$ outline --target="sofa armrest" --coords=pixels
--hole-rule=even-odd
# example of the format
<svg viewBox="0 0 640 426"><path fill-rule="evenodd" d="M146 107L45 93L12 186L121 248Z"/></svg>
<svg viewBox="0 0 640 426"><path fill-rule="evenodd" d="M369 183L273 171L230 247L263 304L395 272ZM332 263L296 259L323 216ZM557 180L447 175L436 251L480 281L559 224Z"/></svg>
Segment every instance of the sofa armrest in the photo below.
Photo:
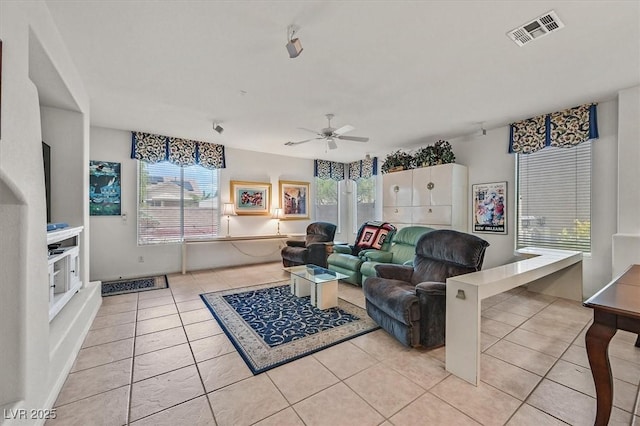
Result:
<svg viewBox="0 0 640 426"><path fill-rule="evenodd" d="M303 240L287 240L286 243L287 246L292 247L304 247L306 246L306 242Z"/></svg>
<svg viewBox="0 0 640 426"><path fill-rule="evenodd" d="M364 253L360 253L360 257L368 261L372 261L384 263L391 263L393 258L393 252L385 252L374 250L369 250Z"/></svg>
<svg viewBox="0 0 640 426"><path fill-rule="evenodd" d="M333 248L333 252L336 253L348 254L352 254L352 247L348 245L334 245Z"/></svg>
<svg viewBox="0 0 640 426"><path fill-rule="evenodd" d="M374 266L376 273L378 277L403 281L410 283L413 272L413 268L401 265L390 264L386 264L382 263Z"/></svg>
<svg viewBox="0 0 640 426"><path fill-rule="evenodd" d="M439 282L423 282L416 285L416 294L419 295L421 294L429 296L446 296L446 284Z"/></svg>

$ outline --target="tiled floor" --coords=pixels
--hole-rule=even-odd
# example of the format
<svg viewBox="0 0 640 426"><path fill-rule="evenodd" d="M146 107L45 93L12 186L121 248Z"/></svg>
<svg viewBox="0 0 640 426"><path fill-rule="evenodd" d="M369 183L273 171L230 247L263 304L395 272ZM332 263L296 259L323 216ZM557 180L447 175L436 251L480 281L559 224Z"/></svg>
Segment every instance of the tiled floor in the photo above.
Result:
<svg viewBox="0 0 640 426"><path fill-rule="evenodd" d="M481 386L475 387L446 372L444 365L444 347L430 351L405 348L380 329L254 377L200 299L199 293L276 281L288 278L277 262L263 265L170 275L170 289L106 297L56 403L57 417L50 425L347 425L560 425L592 425L595 414L595 392L584 347L584 335L593 313L578 303L540 295L517 289L493 297L483 302ZM619 331L611 342L610 352L615 382L614 408L610 424L639 423L638 386L640 379L640 349L634 347L635 335ZM364 307L364 298L359 288L341 283L339 296Z"/></svg>

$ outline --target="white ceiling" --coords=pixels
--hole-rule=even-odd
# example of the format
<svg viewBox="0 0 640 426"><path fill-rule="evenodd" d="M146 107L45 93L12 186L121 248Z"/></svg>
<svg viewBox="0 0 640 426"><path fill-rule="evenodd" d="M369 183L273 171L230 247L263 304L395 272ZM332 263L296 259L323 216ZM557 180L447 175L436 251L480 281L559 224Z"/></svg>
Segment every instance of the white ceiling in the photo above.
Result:
<svg viewBox="0 0 640 426"><path fill-rule="evenodd" d="M510 122L588 102L614 99L618 90L640 84L640 1L166 1L90 1L46 0L91 98L91 125L149 132L220 143L230 147L299 157L351 161L363 158L366 153L382 156L400 147L410 148L479 131L481 121L487 129L503 126ZM351 123L356 129L346 135L371 137L368 143L338 141L339 149L328 151L322 140L287 148L284 143L314 136L300 128L320 129L326 126L325 113L334 113L333 128ZM520 48L507 37L506 32L554 9L566 27ZM297 59L290 59L285 47L288 24L300 26L297 36L305 49ZM221 122L225 130L221 136L212 130L212 122Z"/></svg>

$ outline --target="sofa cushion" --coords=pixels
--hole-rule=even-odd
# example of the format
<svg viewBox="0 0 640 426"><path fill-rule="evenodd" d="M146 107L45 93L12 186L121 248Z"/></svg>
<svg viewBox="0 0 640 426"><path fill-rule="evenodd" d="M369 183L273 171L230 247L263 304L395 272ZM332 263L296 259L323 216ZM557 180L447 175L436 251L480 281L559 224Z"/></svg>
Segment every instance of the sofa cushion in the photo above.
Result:
<svg viewBox="0 0 640 426"><path fill-rule="evenodd" d="M351 255L347 254L338 253L334 253L329 256L328 261L329 266L335 266L353 271L359 271L363 260L356 256Z"/></svg>

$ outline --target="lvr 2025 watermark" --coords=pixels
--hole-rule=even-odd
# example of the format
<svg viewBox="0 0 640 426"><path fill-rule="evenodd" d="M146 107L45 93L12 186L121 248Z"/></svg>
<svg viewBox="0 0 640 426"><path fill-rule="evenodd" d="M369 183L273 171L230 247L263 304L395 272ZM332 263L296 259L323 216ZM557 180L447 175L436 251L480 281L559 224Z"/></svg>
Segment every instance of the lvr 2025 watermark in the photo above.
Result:
<svg viewBox="0 0 640 426"><path fill-rule="evenodd" d="M3 409L3 418L6 420L31 420L38 419L42 420L55 419L57 415L56 413L56 409L30 409L21 408L17 409Z"/></svg>

